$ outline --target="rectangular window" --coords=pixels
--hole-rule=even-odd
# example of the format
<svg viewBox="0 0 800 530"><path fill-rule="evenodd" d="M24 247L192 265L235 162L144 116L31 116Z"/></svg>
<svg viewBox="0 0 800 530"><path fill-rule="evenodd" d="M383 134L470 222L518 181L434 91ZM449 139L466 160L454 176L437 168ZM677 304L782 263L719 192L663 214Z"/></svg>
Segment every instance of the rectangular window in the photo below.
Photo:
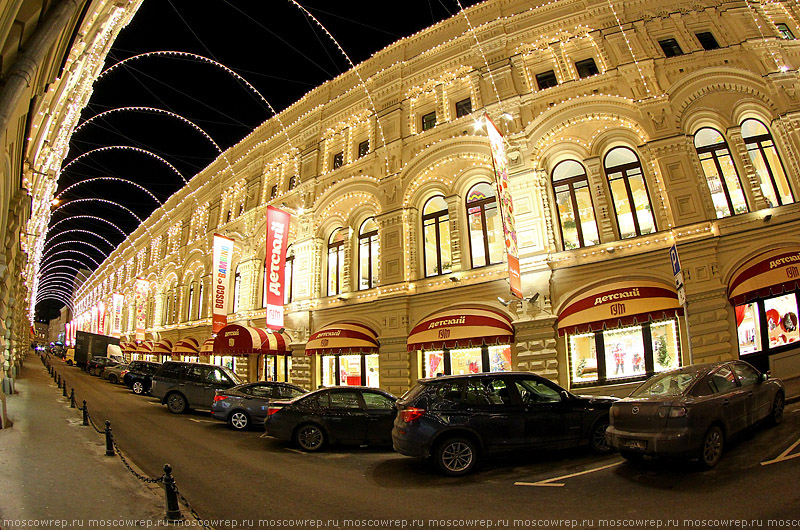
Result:
<svg viewBox="0 0 800 530"><path fill-rule="evenodd" d="M682 49L680 47L676 39L672 38L668 39L665 39L658 42L664 53L666 57L673 57L683 55Z"/></svg>
<svg viewBox="0 0 800 530"><path fill-rule="evenodd" d="M715 38L711 32L701 32L696 34L697 38L704 50L712 50L719 49L720 47Z"/></svg>
<svg viewBox="0 0 800 530"><path fill-rule="evenodd" d="M576 69L580 78L585 78L590 76L597 75L599 71L595 63L594 59L590 58L585 60L577 61L575 64Z"/></svg>
<svg viewBox="0 0 800 530"><path fill-rule="evenodd" d="M481 348L465 348L450 351L451 367L451 374L455 375L459 375L482 372L482 361Z"/></svg>
<svg viewBox="0 0 800 530"><path fill-rule="evenodd" d="M538 74L537 73L535 77L538 89L543 90L547 88L554 87L558 85L558 81L555 73L553 70L549 70Z"/></svg>
<svg viewBox="0 0 800 530"><path fill-rule="evenodd" d="M364 140L358 144L358 158L365 156L369 153L369 140Z"/></svg>
<svg viewBox="0 0 800 530"><path fill-rule="evenodd" d="M425 131L432 129L436 126L436 112L432 112L422 116L422 130Z"/></svg>
<svg viewBox="0 0 800 530"><path fill-rule="evenodd" d="M333 169L337 169L343 166L343 152L337 152L333 157L333 166L332 164Z"/></svg>
<svg viewBox="0 0 800 530"><path fill-rule="evenodd" d="M734 307L735 311L737 326L737 331L740 355L745 355L762 351L758 306L755 302Z"/></svg>
<svg viewBox="0 0 800 530"><path fill-rule="evenodd" d="M765 322L767 328L768 342L769 348L776 348L791 343L800 341L800 332L798 329L798 310L797 299L795 293L782 295L764 300Z"/></svg>
<svg viewBox="0 0 800 530"><path fill-rule="evenodd" d="M782 37L787 40L794 40L795 36L789 28L787 24L783 23L777 23L777 28Z"/></svg>
<svg viewBox="0 0 800 530"><path fill-rule="evenodd" d="M456 118L460 118L468 115L472 113L472 107L470 98L466 98L466 99L456 102L455 106L456 114Z"/></svg>

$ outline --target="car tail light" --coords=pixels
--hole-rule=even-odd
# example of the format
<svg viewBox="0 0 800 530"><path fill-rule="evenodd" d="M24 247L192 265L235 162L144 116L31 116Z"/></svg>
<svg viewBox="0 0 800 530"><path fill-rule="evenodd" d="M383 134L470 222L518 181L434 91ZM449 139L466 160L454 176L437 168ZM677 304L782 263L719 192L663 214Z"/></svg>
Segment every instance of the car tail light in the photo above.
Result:
<svg viewBox="0 0 800 530"><path fill-rule="evenodd" d="M417 408L405 408L400 411L400 416L402 421L406 423L412 423L420 417L426 413L425 409Z"/></svg>
<svg viewBox="0 0 800 530"><path fill-rule="evenodd" d="M680 406L667 406L663 407L660 407L658 411L658 416L662 418L668 417L669 418L678 418L683 417L687 415L687 408Z"/></svg>
<svg viewBox="0 0 800 530"><path fill-rule="evenodd" d="M270 416L281 410L282 407L277 407L271 406L269 407L268 408L268 416Z"/></svg>
<svg viewBox="0 0 800 530"><path fill-rule="evenodd" d="M120 375L124 377L125 375L129 373L129 371L128 370L125 370L121 371Z"/></svg>
<svg viewBox="0 0 800 530"><path fill-rule="evenodd" d="M228 398L230 396L222 395L215 395L213 401L216 402L224 400Z"/></svg>

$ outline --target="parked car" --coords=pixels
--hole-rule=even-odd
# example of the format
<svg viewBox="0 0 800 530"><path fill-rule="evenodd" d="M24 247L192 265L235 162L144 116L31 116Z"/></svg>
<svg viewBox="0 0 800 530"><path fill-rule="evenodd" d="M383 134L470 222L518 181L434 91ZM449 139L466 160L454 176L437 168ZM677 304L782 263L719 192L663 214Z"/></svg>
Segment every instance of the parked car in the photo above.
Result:
<svg viewBox="0 0 800 530"><path fill-rule="evenodd" d="M290 401L271 404L265 424L266 434L283 441L293 441L304 451L317 451L330 444L387 445L391 443L391 430L396 412L395 405L396 397L384 391L375 388L361 387L336 387L321 389L305 394Z"/></svg>
<svg viewBox="0 0 800 530"><path fill-rule="evenodd" d="M444 474L454 476L469 473L484 455L495 452L523 449L550 449L586 446L599 453L609 453L611 449L605 440L605 431L609 423L609 409L616 398L579 396L573 394L547 379L531 373L519 372L496 372L422 379L396 402L398 411L392 432L394 449L401 454L419 458L433 457L433 461Z"/></svg>
<svg viewBox="0 0 800 530"><path fill-rule="evenodd" d="M152 377L161 365L161 363L151 361L135 360L130 363L128 370L123 376L123 383L131 389L136 394L143 394L149 392L151 387Z"/></svg>
<svg viewBox="0 0 800 530"><path fill-rule="evenodd" d="M114 384L122 382L123 374L127 372L129 365L127 364L120 363L118 364L112 365L105 367L102 373L102 378L107 380Z"/></svg>
<svg viewBox="0 0 800 530"><path fill-rule="evenodd" d="M780 380L772 379L744 361L727 361L689 366L655 375L636 388L630 396L615 403L611 409L611 425L607 432L609 444L628 460L636 460L645 455L698 458L704 468L713 468L721 457L726 441L762 420L775 424L782 422L786 390Z"/></svg>
<svg viewBox="0 0 800 530"><path fill-rule="evenodd" d="M116 365L121 363L117 360L109 357L101 356L97 356L90 359L87 363L87 372L91 375L100 376L103 372L106 367Z"/></svg>
<svg viewBox="0 0 800 530"><path fill-rule="evenodd" d="M304 389L288 383L269 381L261 381L253 383L247 383L224 390L218 390L214 396L211 411L214 418L227 422L229 426L237 430L243 430L255 424L262 424L267 416L269 405L277 400L285 400L295 398L308 392Z"/></svg>
<svg viewBox="0 0 800 530"><path fill-rule="evenodd" d="M170 412L177 414L183 413L190 408L201 408L210 409L217 390L227 389L242 383L241 379L227 367L201 363L169 361L163 363L152 377L152 384L150 390L151 395L161 400L161 404L166 404Z"/></svg>

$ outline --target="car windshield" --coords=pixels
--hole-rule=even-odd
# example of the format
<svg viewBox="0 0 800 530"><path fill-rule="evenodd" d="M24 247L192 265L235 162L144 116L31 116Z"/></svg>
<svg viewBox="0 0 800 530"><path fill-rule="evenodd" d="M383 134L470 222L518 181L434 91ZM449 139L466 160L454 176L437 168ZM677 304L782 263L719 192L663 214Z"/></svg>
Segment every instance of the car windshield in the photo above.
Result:
<svg viewBox="0 0 800 530"><path fill-rule="evenodd" d="M698 376L698 372L672 372L654 376L636 389L631 395L631 397L664 396L676 396L684 393L686 390Z"/></svg>
<svg viewBox="0 0 800 530"><path fill-rule="evenodd" d="M242 384L244 383L238 375L228 368L226 367L218 367L223 369L223 370L231 379L236 385Z"/></svg>

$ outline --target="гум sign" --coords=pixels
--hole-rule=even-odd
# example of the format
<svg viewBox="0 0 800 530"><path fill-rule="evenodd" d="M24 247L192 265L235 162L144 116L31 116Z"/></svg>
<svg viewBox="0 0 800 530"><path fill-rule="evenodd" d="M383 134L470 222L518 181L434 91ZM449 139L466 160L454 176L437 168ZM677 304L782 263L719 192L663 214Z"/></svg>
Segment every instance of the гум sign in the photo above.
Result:
<svg viewBox="0 0 800 530"><path fill-rule="evenodd" d="M285 281L285 261L290 218L290 214L272 206L267 207L267 234L265 263L267 279L266 308L266 328L276 330L284 327L284 298L286 286Z"/></svg>

